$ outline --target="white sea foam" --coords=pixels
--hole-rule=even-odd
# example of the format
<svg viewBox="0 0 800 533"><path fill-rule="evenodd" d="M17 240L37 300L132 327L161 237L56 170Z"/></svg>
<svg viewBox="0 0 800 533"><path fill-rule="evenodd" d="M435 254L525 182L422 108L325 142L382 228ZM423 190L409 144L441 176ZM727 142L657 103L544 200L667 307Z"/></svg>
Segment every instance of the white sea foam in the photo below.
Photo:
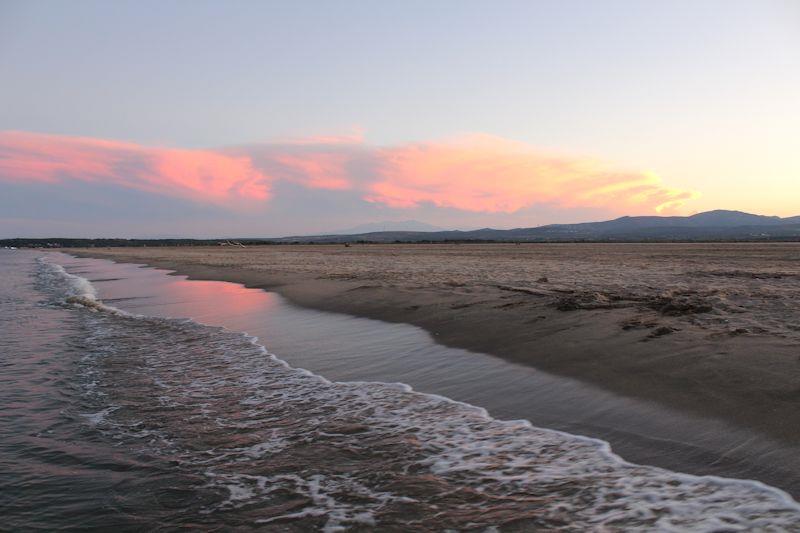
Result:
<svg viewBox="0 0 800 533"><path fill-rule="evenodd" d="M80 415L85 418L93 425L98 425L105 422L107 416L117 410L120 406L111 406L95 413L84 413Z"/></svg>
<svg viewBox="0 0 800 533"><path fill-rule="evenodd" d="M88 279L67 272L60 264L50 262L45 258L37 258L38 269L37 274L38 280L45 290L55 297L55 303L84 307L91 310L102 311L125 315L129 314L115 307L106 304L99 300L96 289Z"/></svg>

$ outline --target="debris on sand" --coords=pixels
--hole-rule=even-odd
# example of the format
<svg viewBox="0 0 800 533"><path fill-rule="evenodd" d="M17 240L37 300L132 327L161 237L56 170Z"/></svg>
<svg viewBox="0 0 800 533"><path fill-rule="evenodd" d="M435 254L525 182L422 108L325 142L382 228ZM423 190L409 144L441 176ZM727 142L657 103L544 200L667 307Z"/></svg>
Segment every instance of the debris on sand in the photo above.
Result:
<svg viewBox="0 0 800 533"><path fill-rule="evenodd" d="M651 320L639 318L632 318L620 324L623 330L644 329L649 329L658 326L658 322L654 320Z"/></svg>
<svg viewBox="0 0 800 533"><path fill-rule="evenodd" d="M650 300L647 306L666 316L682 316L695 314L707 313L713 311L713 306L707 301L698 296L659 296Z"/></svg>
<svg viewBox="0 0 800 533"><path fill-rule="evenodd" d="M558 310L563 311L605 309L616 309L632 307L638 305L637 301L628 300L616 295L597 292L585 292L560 296L553 304Z"/></svg>
<svg viewBox="0 0 800 533"><path fill-rule="evenodd" d="M662 326L655 329L648 334L648 338L656 338L660 337L679 331L677 328L666 326Z"/></svg>
<svg viewBox="0 0 800 533"><path fill-rule="evenodd" d="M800 278L800 274L792 272L777 271L765 272L737 270L728 271L724 270L702 270L689 273L692 275L700 277L715 277L732 278L755 279L773 279L796 278Z"/></svg>

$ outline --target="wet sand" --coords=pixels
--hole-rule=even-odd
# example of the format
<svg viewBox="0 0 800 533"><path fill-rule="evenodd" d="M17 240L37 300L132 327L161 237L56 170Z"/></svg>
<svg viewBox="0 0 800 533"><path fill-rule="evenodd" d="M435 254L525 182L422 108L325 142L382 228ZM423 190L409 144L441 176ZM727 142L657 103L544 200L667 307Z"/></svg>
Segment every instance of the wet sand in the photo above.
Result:
<svg viewBox="0 0 800 533"><path fill-rule="evenodd" d="M168 268L196 279L233 281L278 292L294 303L307 307L421 326L442 344L487 353L597 385L620 395L654 401L671 408L725 421L794 445L800 438L800 244L647 244L463 245L394 245L137 248L71 250L71 253Z"/></svg>

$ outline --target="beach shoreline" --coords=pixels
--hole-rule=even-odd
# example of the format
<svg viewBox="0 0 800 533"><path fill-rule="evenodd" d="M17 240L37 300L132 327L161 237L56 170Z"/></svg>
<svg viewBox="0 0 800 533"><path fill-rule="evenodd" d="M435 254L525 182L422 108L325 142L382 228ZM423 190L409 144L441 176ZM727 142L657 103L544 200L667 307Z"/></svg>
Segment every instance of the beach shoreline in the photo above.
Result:
<svg viewBox="0 0 800 533"><path fill-rule="evenodd" d="M673 409L723 421L794 446L800 442L797 408L800 404L800 343L792 328L799 309L791 304L800 290L800 246L794 245L427 245L299 246L86 249L66 251L73 254L147 265L170 270L193 279L228 281L276 292L299 306L422 327L440 344L485 353L599 386L616 394L654 402ZM619 270L613 283L605 276L605 264ZM674 282L691 274L694 278L678 289Z"/></svg>

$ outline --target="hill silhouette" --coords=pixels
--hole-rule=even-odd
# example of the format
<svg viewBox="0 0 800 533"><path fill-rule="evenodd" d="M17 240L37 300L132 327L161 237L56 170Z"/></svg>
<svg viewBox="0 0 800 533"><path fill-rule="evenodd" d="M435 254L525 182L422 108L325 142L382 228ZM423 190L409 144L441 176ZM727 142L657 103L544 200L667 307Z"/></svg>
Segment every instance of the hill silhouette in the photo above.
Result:
<svg viewBox="0 0 800 533"><path fill-rule="evenodd" d="M261 245L295 243L327 244L361 242L369 243L420 242L677 242L752 241L800 241L800 216L788 217L763 216L739 211L716 210L688 216L626 216L607 221L570 224L554 224L536 227L508 229L486 228L468 231L451 230L445 231L383 231L348 234L311 235L276 238L204 239L105 239L59 238L36 239L20 238L0 240L0 247L100 247L155 246L240 245Z"/></svg>

